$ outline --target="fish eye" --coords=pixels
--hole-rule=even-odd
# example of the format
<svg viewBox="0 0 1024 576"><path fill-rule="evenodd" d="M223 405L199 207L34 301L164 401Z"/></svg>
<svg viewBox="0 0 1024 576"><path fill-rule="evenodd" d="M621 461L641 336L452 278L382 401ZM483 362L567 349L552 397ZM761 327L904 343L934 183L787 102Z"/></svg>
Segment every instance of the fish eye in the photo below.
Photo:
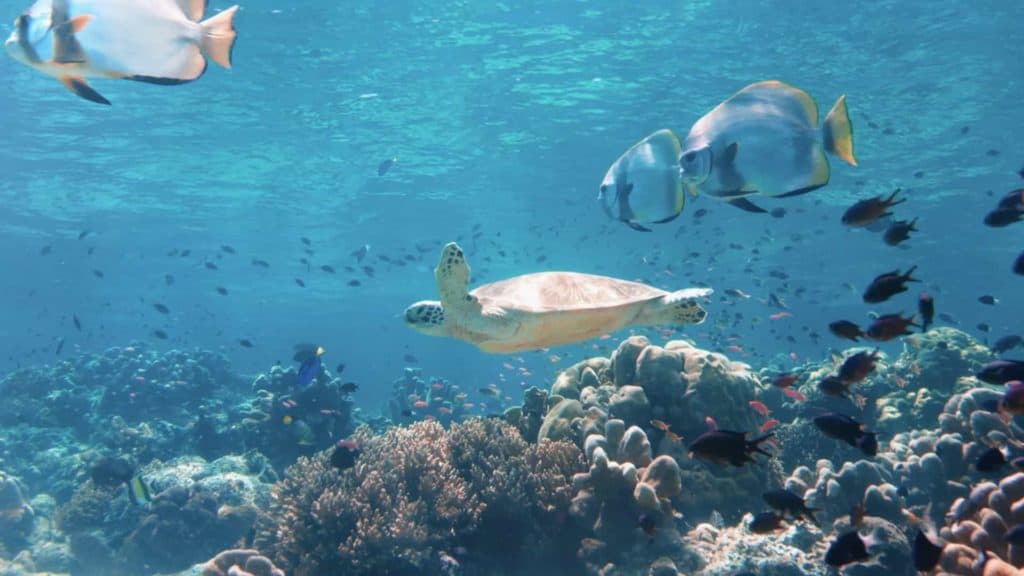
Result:
<svg viewBox="0 0 1024 576"><path fill-rule="evenodd" d="M602 184L600 187L600 192L603 194L607 192L608 185Z"/></svg>
<svg viewBox="0 0 1024 576"><path fill-rule="evenodd" d="M683 160L688 163L695 161L696 153L691 151L683 155Z"/></svg>

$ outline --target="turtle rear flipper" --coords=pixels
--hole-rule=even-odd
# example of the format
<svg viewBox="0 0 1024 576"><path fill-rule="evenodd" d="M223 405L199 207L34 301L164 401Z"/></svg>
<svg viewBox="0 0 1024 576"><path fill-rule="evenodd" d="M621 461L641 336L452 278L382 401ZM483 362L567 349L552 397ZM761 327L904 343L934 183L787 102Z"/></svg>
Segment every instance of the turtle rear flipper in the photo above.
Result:
<svg viewBox="0 0 1024 576"><path fill-rule="evenodd" d="M700 300L713 294L713 290L708 288L689 288L687 289L679 290L647 303L640 313L635 324L642 325L672 325L701 324L706 318L707 312L700 304Z"/></svg>

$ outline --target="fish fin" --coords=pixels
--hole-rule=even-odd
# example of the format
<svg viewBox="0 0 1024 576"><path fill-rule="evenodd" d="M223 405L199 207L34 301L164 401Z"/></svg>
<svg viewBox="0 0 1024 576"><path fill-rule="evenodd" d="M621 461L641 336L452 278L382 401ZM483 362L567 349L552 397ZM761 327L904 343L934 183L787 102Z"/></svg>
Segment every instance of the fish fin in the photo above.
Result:
<svg viewBox="0 0 1024 576"><path fill-rule="evenodd" d="M854 166L858 165L854 152L853 135L853 129L846 106L845 95L842 95L826 117L822 128L824 146L826 150L840 158L849 164Z"/></svg>
<svg viewBox="0 0 1024 576"><path fill-rule="evenodd" d="M767 211L749 200L745 198L726 199L726 201L731 205L745 211L755 213L766 213Z"/></svg>
<svg viewBox="0 0 1024 576"><path fill-rule="evenodd" d="M745 180L736 167L735 163L739 147L738 143L734 142L726 146L721 156L714 156L712 160L713 170L717 171L719 180L723 189L728 190L736 190L735 194L748 194L755 191L749 189L751 186L745 182Z"/></svg>
<svg viewBox="0 0 1024 576"><path fill-rule="evenodd" d="M670 222L678 217L682 213L680 208L674 215L658 220L652 222L658 224L662 224Z"/></svg>
<svg viewBox="0 0 1024 576"><path fill-rule="evenodd" d="M733 142L726 147L720 159L723 164L731 164L734 162L737 155L739 146L737 142Z"/></svg>
<svg viewBox="0 0 1024 576"><path fill-rule="evenodd" d="M201 22L202 32L202 44L203 52L216 63L225 68L231 69L231 55L237 34L233 25L233 19L238 9L237 4L210 18Z"/></svg>
<svg viewBox="0 0 1024 576"><path fill-rule="evenodd" d="M207 0L176 0L180 8L187 17L193 22L197 22L201 19L207 8Z"/></svg>
<svg viewBox="0 0 1024 576"><path fill-rule="evenodd" d="M117 76L117 78L134 81L159 85L178 85L188 83L197 79L205 73L206 65L196 78L190 79L183 79L160 77L137 75L123 76Z"/></svg>
<svg viewBox="0 0 1024 576"><path fill-rule="evenodd" d="M653 231L636 223L632 222L626 222L627 226L634 230L644 232L650 232Z"/></svg>
<svg viewBox="0 0 1024 576"><path fill-rule="evenodd" d="M686 199L686 192L682 182L677 184L675 192L674 215L667 220L670 220L678 216L684 210Z"/></svg>
<svg viewBox="0 0 1024 576"><path fill-rule="evenodd" d="M824 186L826 184L817 184L791 191L780 195L775 196L775 198L784 198L797 196L808 193Z"/></svg>
<svg viewBox="0 0 1024 576"><path fill-rule="evenodd" d="M51 3L51 24L53 32L53 62L59 64L69 64L84 63L86 60L84 51L74 35L75 21L69 17L70 8L67 0L58 0Z"/></svg>
<svg viewBox="0 0 1024 576"><path fill-rule="evenodd" d="M110 102L91 87L84 78L71 76L62 76L59 80L66 88L80 97L93 102L110 106Z"/></svg>
<svg viewBox="0 0 1024 576"><path fill-rule="evenodd" d="M59 27L54 30L53 48L53 62L57 64L84 64L87 60L84 50L74 35L72 22L68 22L63 26Z"/></svg>
<svg viewBox="0 0 1024 576"><path fill-rule="evenodd" d="M74 34L80 33L92 19L94 16L88 14L84 14L79 16L72 19L69 23L71 29Z"/></svg>

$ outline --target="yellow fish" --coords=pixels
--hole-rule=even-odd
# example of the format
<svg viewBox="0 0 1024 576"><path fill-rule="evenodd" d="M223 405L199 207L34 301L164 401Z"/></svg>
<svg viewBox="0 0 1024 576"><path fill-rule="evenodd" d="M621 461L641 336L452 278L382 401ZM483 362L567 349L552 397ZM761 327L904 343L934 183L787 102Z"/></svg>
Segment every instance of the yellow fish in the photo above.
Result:
<svg viewBox="0 0 1024 576"><path fill-rule="evenodd" d="M682 180L691 193L700 192L726 201L746 211L766 212L745 198L755 194L776 197L794 196L806 193L826 185L831 177L827 152L854 166L858 164L854 155L851 125L844 96L840 97L819 127L817 105L807 92L778 81L765 81L749 85L719 105L696 122L683 142L679 162Z"/></svg>
<svg viewBox="0 0 1024 576"><path fill-rule="evenodd" d="M205 71L208 57L225 68L231 68L231 52L236 36L232 21L239 6L234 6L206 20L200 21L206 8L206 0L39 0L15 20L15 30L5 42L5 49L11 57L57 79L76 95L99 104L111 104L87 83L86 78L117 78L166 85L179 84L197 80Z"/></svg>

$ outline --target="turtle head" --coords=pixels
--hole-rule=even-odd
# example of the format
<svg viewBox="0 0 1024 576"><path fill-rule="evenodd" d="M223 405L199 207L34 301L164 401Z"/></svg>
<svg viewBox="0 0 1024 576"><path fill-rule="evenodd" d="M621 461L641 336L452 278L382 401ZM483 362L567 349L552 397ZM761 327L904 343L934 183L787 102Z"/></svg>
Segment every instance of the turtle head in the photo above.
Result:
<svg viewBox="0 0 1024 576"><path fill-rule="evenodd" d="M680 174L683 182L691 187L698 185L704 182L710 174L713 160L711 147L707 145L703 146L684 150L679 157Z"/></svg>
<svg viewBox="0 0 1024 576"><path fill-rule="evenodd" d="M422 333L435 336L442 336L446 335L445 317L445 312L442 304L438 301L420 301L411 305L405 310L404 317L404 321L406 325Z"/></svg>

